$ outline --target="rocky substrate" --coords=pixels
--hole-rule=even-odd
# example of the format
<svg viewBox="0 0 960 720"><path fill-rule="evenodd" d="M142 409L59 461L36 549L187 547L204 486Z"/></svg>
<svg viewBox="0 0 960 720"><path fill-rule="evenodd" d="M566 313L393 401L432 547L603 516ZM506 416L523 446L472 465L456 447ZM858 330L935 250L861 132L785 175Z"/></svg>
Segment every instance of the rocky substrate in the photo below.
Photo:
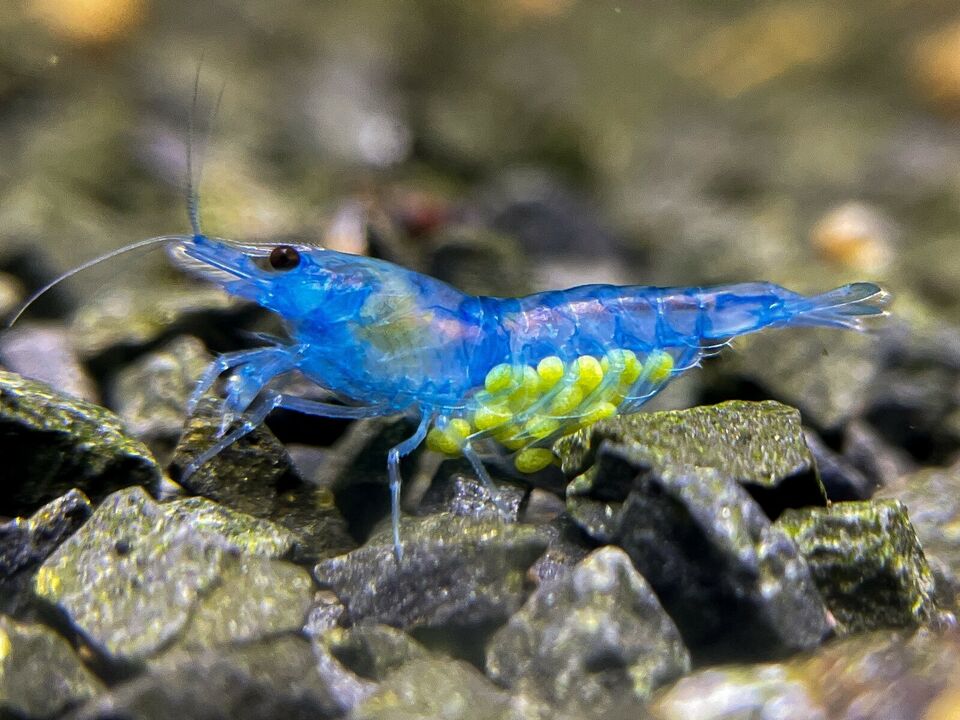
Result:
<svg viewBox="0 0 960 720"><path fill-rule="evenodd" d="M7 521L0 525L0 713L23 718L469 718L820 718L847 717L948 718L959 698L960 636L956 630L960 540L955 534L960 468L926 469L885 483L852 453L831 449L787 404L737 401L605 421L556 443L562 467L534 489L499 476L503 513L463 464L420 453L410 461L402 531L405 554L400 564L392 557L383 474L384 450L410 430L405 420L373 421L334 431L328 447L284 446L266 426L215 458L180 487L153 457L166 452L173 472L217 432L213 399L203 402L174 448L170 421L124 423L109 411L10 372L0 372L0 443L3 447ZM145 374L149 379L130 385L122 413L161 404L177 415L199 366L196 340L181 339L136 363L117 382Z"/></svg>

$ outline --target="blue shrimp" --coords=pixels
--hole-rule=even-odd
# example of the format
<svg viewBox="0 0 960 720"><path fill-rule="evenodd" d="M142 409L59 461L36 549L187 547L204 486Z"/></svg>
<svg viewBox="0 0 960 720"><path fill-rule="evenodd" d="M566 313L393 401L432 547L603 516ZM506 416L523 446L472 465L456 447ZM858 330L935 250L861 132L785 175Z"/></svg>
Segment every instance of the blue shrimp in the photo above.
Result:
<svg viewBox="0 0 960 720"><path fill-rule="evenodd" d="M589 285L513 298L470 296L443 282L386 261L305 245L250 245L204 235L192 209L193 234L163 236L141 241L75 268L36 293L14 317L14 322L33 300L63 278L128 250L164 243L178 266L279 315L286 323L289 339L271 339L270 345L221 355L199 381L190 406L229 371L219 439L184 467L182 479L262 423L277 407L323 417L356 419L407 413L418 421L415 432L387 453L394 552L398 561L403 557L400 533L400 460L424 443L433 451L466 458L498 504L498 493L481 460L481 452L492 445L508 449L519 472L535 473L555 461L551 448L553 440L606 418L634 413L675 378L736 337L772 327L819 326L861 330L866 318L885 315L890 295L876 284L861 281L809 298L768 282L685 288ZM270 386L275 378L296 369L340 402L322 402L286 394Z"/></svg>
<svg viewBox="0 0 960 720"><path fill-rule="evenodd" d="M38 297L66 278L122 253L164 244L177 265L279 315L286 322L289 339L270 339L264 347L225 354L216 359L198 384L188 410L229 371L218 441L187 463L181 480L259 425L277 407L324 417L354 419L406 414L418 420L414 434L387 452L394 554L400 561L400 460L424 443L433 451L466 458L499 506L497 491L481 460L481 452L495 445L510 450L517 471L534 474L553 462L552 441L606 418L634 413L673 379L734 338L770 327L813 326L861 330L865 318L884 315L890 295L875 283L855 283L809 298L767 282L684 288L590 285L514 298L470 296L441 281L382 260L305 245L253 246L202 234L190 142L187 146L187 195L191 234L166 235L137 242L75 267L36 292L9 321L11 326ZM330 393L338 402L322 402L289 395L272 387L274 378L296 370ZM198 93L199 67L194 89L194 107Z"/></svg>
<svg viewBox="0 0 960 720"><path fill-rule="evenodd" d="M400 460L426 441L428 448L449 456L464 456L495 499L498 494L479 456L483 448L495 443L511 451L515 467L524 474L539 471L555 460L550 445L557 438L606 418L633 413L677 376L698 364L705 354L736 337L770 327L811 326L862 329L864 318L883 314L890 295L874 283L854 283L811 298L765 282L686 288L590 285L514 298L468 296L444 282L385 261L305 245L247 246L199 234L169 237L173 257L180 266L278 314L286 323L290 340L277 340L270 346L224 355L215 362L197 388L197 397L211 387L222 373L232 371L224 404L222 437L183 470L188 474L261 423L277 407L325 417L354 418L407 414L417 418L416 432L387 453L394 550L398 561L403 556L399 530ZM288 395L270 388L273 378L295 369L345 404L319 402Z"/></svg>

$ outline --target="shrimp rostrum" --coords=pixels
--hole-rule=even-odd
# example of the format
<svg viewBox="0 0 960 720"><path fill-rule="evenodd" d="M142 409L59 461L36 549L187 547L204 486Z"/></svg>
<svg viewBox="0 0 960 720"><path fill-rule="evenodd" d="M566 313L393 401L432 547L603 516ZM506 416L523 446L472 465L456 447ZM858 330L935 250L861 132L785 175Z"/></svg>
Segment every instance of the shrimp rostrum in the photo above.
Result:
<svg viewBox="0 0 960 720"><path fill-rule="evenodd" d="M556 460L550 448L555 439L606 418L633 413L679 374L697 365L705 354L733 338L769 327L814 326L861 329L864 318L883 314L890 295L873 283L854 283L811 298L765 282L686 288L590 285L514 298L474 297L430 277L382 260L303 245L258 246L240 244L198 234L167 237L180 266L276 313L286 322L290 340L221 356L202 379L196 396L210 388L221 374L230 372L220 440L185 467L186 475L262 422L275 407L326 417L357 418L404 414L417 418L416 432L388 452L394 547L398 560L402 554L399 526L400 459L421 445L448 456L464 456L496 499L496 492L480 456L491 443L504 447L521 473L537 472ZM288 395L271 388L273 378L296 369L341 401L325 403Z"/></svg>

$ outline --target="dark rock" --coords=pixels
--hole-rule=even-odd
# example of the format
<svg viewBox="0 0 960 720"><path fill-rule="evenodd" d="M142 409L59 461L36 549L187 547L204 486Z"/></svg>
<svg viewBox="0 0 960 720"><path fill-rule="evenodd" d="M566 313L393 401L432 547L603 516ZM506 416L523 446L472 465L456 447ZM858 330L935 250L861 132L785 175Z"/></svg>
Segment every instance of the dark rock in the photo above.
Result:
<svg viewBox="0 0 960 720"><path fill-rule="evenodd" d="M315 567L315 577L321 585L332 589L347 605L350 620L355 623L376 622L404 629L475 625L504 620L521 605L525 597L525 573L547 546L548 538L534 528L487 520L441 515L422 518L402 518L401 529L404 557L399 564L394 557L390 532L386 531L375 536L364 546L348 554L323 561Z"/></svg>
<svg viewBox="0 0 960 720"><path fill-rule="evenodd" d="M219 544L201 535L187 525L172 518L138 486L116 493L105 500L82 528L59 547L43 564L36 575L35 590L38 596L59 606L92 643L110 657L137 660L150 656L176 637L187 624L200 595L213 587L222 570L224 551Z"/></svg>
<svg viewBox="0 0 960 720"><path fill-rule="evenodd" d="M114 379L109 393L113 405L131 433L139 439L147 443L157 452L169 455L182 430L187 415L186 406L197 383L212 359L201 341L191 336L178 337L162 348L146 355L121 370Z"/></svg>
<svg viewBox="0 0 960 720"><path fill-rule="evenodd" d="M878 347L880 337L820 328L792 328L787 332L760 333L737 342L739 352L728 354L720 370L726 375L734 375L751 384L763 388L765 393L802 410L805 419L819 429L839 428L852 418L861 416L867 406L871 388L876 386L884 357Z"/></svg>
<svg viewBox="0 0 960 720"><path fill-rule="evenodd" d="M477 295L516 296L531 292L532 288L528 261L521 247L513 237L464 226L456 228L447 228L434 241L427 264L428 273L455 286L462 291Z"/></svg>
<svg viewBox="0 0 960 720"><path fill-rule="evenodd" d="M8 478L0 505L0 515L12 516L29 514L40 506L76 487L84 491L95 502L115 489L136 483L151 485L160 479L160 471L149 451L143 444L128 435L116 416L101 407L58 394L45 385L0 370L0 455L4 460L4 476Z"/></svg>
<svg viewBox="0 0 960 720"><path fill-rule="evenodd" d="M647 715L652 720L742 720L746 718L782 718L792 720L827 720L835 718L860 718L874 720L948 720L956 716L957 699L960 694L960 636L956 631L943 634L920 631L910 637L900 633L878 632L828 644L809 656L802 656L780 664L736 665L704 669L687 676L659 695L648 708Z"/></svg>
<svg viewBox="0 0 960 720"><path fill-rule="evenodd" d="M551 492L538 488L532 488L526 505L522 511L521 520L526 523L539 524L552 521L564 513L565 505L563 498Z"/></svg>
<svg viewBox="0 0 960 720"><path fill-rule="evenodd" d="M902 476L917 469L915 463L900 449L888 444L877 432L863 421L853 421L846 428L843 444L843 456L877 487L883 487L893 483Z"/></svg>
<svg viewBox="0 0 960 720"><path fill-rule="evenodd" d="M36 610L33 592L33 576L36 569L63 541L77 530L92 514L93 509L85 495L77 490L72 490L65 495L47 504L29 518L18 518L5 522L0 522L0 613L6 613L21 619L33 617Z"/></svg>
<svg viewBox="0 0 960 720"><path fill-rule="evenodd" d="M957 381L957 371L953 368L932 364L912 363L890 368L877 378L871 387L869 409L865 417L887 442L904 449L913 457L925 464L940 464L949 461L960 446L960 429L950 419L960 406L960 388Z"/></svg>
<svg viewBox="0 0 960 720"><path fill-rule="evenodd" d="M947 469L929 468L903 477L881 490L879 496L898 500L908 507L912 523L935 578L937 599L941 606L960 613L960 534L956 531L960 521L960 464Z"/></svg>
<svg viewBox="0 0 960 720"><path fill-rule="evenodd" d="M333 493L338 507L347 521L351 536L360 540L366 539L376 525L388 515L390 510L386 457L390 449L412 435L417 427L408 417L399 416L364 420L352 423L343 435L330 448L325 462L310 479L316 485ZM405 479L404 490L408 487L423 453L418 450L401 460L401 475Z"/></svg>
<svg viewBox="0 0 960 720"><path fill-rule="evenodd" d="M377 692L357 707L351 715L351 720L398 720L402 718L442 720L506 720L510 699L508 695L496 687L471 665L461 661L433 658L408 662L384 681Z"/></svg>
<svg viewBox="0 0 960 720"><path fill-rule="evenodd" d="M314 559L341 553L353 547L354 543L347 533L346 523L335 506L329 493L303 481L294 473L290 460L283 447L266 427L262 425L198 468L183 484L191 492L210 498L232 509L274 522L293 533L297 543L296 553L299 558ZM191 459L215 442L220 423L220 414L215 402L208 398L201 402L196 414L190 420L174 453L174 464L183 467Z"/></svg>
<svg viewBox="0 0 960 720"><path fill-rule="evenodd" d="M877 501L836 503L829 508L814 508L786 511L776 523L794 540L807 563L822 597L845 634L880 628L909 626L930 621L936 613L933 600L934 580L904 505L891 499Z"/></svg>
<svg viewBox="0 0 960 720"><path fill-rule="evenodd" d="M43 625L19 623L8 617L0 615L0 716L47 718L58 714L70 706L91 698L103 690L102 685L93 674L86 669L66 640Z"/></svg>
<svg viewBox="0 0 960 720"><path fill-rule="evenodd" d="M171 718L202 718L206 720L320 720L342 716L348 709L335 698L335 690L317 671L317 660L308 641L300 637L283 636L269 640L197 654L171 653L147 673L110 691L70 716L71 720L112 720L116 718L135 718L139 720L167 720Z"/></svg>
<svg viewBox="0 0 960 720"><path fill-rule="evenodd" d="M432 483L420 504L419 512L448 512L452 515L477 519L502 519L516 523L525 494L524 490L514 485L498 484L498 504L483 483L471 476L456 474L452 478L440 477Z"/></svg>
<svg viewBox="0 0 960 720"><path fill-rule="evenodd" d="M341 664L359 677L378 682L385 680L389 674L408 662L429 658L429 652L406 633L386 625L360 625L350 628L338 628L322 633L316 641Z"/></svg>
<svg viewBox="0 0 960 720"><path fill-rule="evenodd" d="M8 329L0 337L0 362L6 369L34 380L48 384L58 392L92 402L98 402L98 394L95 384L81 364L74 346L72 337L63 326L50 324L41 325L31 324Z"/></svg>
<svg viewBox="0 0 960 720"><path fill-rule="evenodd" d="M806 429L804 435L806 444L815 460L819 478L824 487L827 497L832 501L866 500L870 498L878 486L876 482L866 477L849 461L829 448L814 430Z"/></svg>
<svg viewBox="0 0 960 720"><path fill-rule="evenodd" d="M596 466L571 484L568 505L571 516L596 542L616 544L626 550L680 630L690 651L708 657L770 657L816 646L830 630L827 615L806 564L785 532L771 525L761 509L740 485L712 467L683 467L639 472L629 459L617 465L612 450L607 449ZM636 475L624 488L624 478Z"/></svg>
<svg viewBox="0 0 960 720"><path fill-rule="evenodd" d="M92 514L93 509L87 497L80 490L72 490L42 507L29 518L17 518L0 524L0 581L19 571L42 562L67 538L75 532Z"/></svg>
<svg viewBox="0 0 960 720"><path fill-rule="evenodd" d="M614 703L620 705L626 697L642 704L655 688L680 676L689 669L690 660L677 629L642 576L635 570L626 554L618 548L606 547L593 552L565 577L541 585L518 612L493 637L487 649L487 673L492 679L516 691L542 698L548 705L578 716L604 717Z"/></svg>
<svg viewBox="0 0 960 720"><path fill-rule="evenodd" d="M77 349L83 359L96 360L113 351L123 351L147 346L164 338L192 331L201 332L224 325L235 326L239 317L243 314L246 303L211 285L171 286L159 287L146 285L141 287L115 289L100 295L97 302L84 305L73 317L70 324L71 335L76 339ZM229 333L220 332L221 337Z"/></svg>
<svg viewBox="0 0 960 720"><path fill-rule="evenodd" d="M746 486L772 518L786 507L825 504L823 490L815 476L813 458L806 444L799 413L794 409L772 401L758 403L731 401L712 406L634 415L603 421L558 441L554 447L568 475L580 474L591 465L603 466L608 456L618 468L627 470L622 479L628 486L636 472L622 464L626 458L633 468L713 467ZM614 458L603 450L604 446L616 449ZM604 468L599 473L607 476L612 468ZM611 479L606 476L602 485L611 485Z"/></svg>

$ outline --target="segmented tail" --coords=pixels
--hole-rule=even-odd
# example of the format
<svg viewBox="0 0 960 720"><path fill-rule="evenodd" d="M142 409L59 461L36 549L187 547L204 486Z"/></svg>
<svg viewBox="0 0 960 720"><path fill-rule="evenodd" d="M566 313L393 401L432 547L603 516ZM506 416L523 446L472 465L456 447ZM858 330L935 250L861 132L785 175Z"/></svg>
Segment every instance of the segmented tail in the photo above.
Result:
<svg viewBox="0 0 960 720"><path fill-rule="evenodd" d="M858 282L843 286L817 296L797 300L795 308L790 308L795 315L787 324L797 326L821 326L860 330L867 329L867 320L888 315L886 308L892 300L892 294L875 284L867 282Z"/></svg>

